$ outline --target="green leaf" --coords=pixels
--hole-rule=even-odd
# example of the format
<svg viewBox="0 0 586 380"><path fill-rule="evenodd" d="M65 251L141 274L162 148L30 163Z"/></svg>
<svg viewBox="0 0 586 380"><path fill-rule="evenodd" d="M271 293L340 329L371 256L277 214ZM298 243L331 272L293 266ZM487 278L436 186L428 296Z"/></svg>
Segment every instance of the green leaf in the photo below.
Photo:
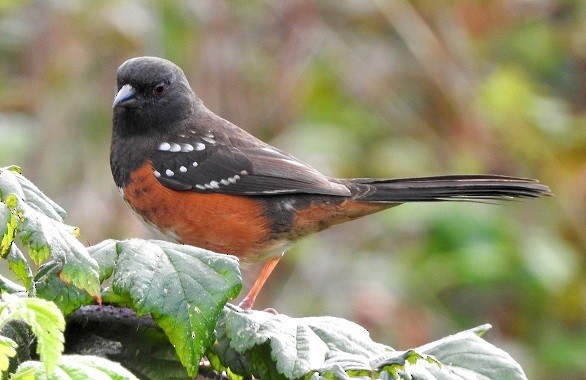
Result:
<svg viewBox="0 0 586 380"><path fill-rule="evenodd" d="M479 378L511 380L526 379L524 372L518 363L507 353L484 340L478 336L490 329L490 325L484 325L476 328L458 333L420 347L414 350L419 353L433 356L443 365L439 366L420 361L408 371L415 377L421 372L426 370L433 374L435 378L458 379Z"/></svg>
<svg viewBox="0 0 586 380"><path fill-rule="evenodd" d="M10 249L9 253L6 257L9 267L24 284L27 291L31 292L31 295L34 296L35 292L32 272L30 266L27 261L24 255L18 247L14 243Z"/></svg>
<svg viewBox="0 0 586 380"><path fill-rule="evenodd" d="M3 170L7 170L15 173L22 174L22 170L19 166L15 165L11 165L1 168L0 169Z"/></svg>
<svg viewBox="0 0 586 380"><path fill-rule="evenodd" d="M97 379L102 380L111 379L115 380L130 379L138 379L132 373L125 369L119 364L100 357L76 355L64 355L61 358L52 375L46 369L42 362L34 361L28 361L21 364L13 375L12 380L37 379L69 379L76 380Z"/></svg>
<svg viewBox="0 0 586 380"><path fill-rule="evenodd" d="M26 293L26 288L17 283L14 282L5 277L0 275L0 291L2 292L6 292L11 294L22 293Z"/></svg>
<svg viewBox="0 0 586 380"><path fill-rule="evenodd" d="M0 372L4 372L8 369L10 362L10 358L15 356L17 352L16 351L17 346L15 342L11 339L6 337L0 336Z"/></svg>
<svg viewBox="0 0 586 380"><path fill-rule="evenodd" d="M119 252L118 251L118 241L110 239L108 239L88 248L89 254L99 263L99 275L100 283L111 277L117 264ZM117 305L123 307L132 307L133 302L128 295L114 292L111 287L105 286L102 291L102 301L109 304Z"/></svg>
<svg viewBox="0 0 586 380"><path fill-rule="evenodd" d="M51 261L42 265L34 278L34 283L36 287L37 296L52 301L57 305L64 315L69 315L80 307L93 303L92 297L86 292L76 287L71 286L63 282L59 276L61 265L57 262ZM97 261L99 270L98 271L99 281L102 282L112 275L118 256L116 245L117 241L113 240L106 240L98 244L87 248L88 252L93 259ZM103 291L101 295L106 296L107 291ZM108 302L112 302L112 297L109 297Z"/></svg>
<svg viewBox="0 0 586 380"><path fill-rule="evenodd" d="M53 260L40 267L36 275L34 280L37 296L44 299L54 302L64 315L67 316L80 307L86 305L93 303L92 297L86 292L77 287L66 284L59 278L59 272L62 266Z"/></svg>
<svg viewBox="0 0 586 380"><path fill-rule="evenodd" d="M4 326L9 320L21 320L30 326L31 330L37 338L37 352L44 364L47 374L50 374L59 360L64 347L63 344L64 341L63 332L65 328L65 321L61 313L54 303L38 298L22 298L8 294L3 294L0 306L0 326Z"/></svg>
<svg viewBox="0 0 586 380"><path fill-rule="evenodd" d="M13 241L14 241L16 228L18 224L17 219L6 204L0 201L0 234L1 238L0 243L0 257L4 257L9 251Z"/></svg>
<svg viewBox="0 0 586 380"><path fill-rule="evenodd" d="M130 299L134 310L143 315L149 313L157 323L165 332L174 346L181 361L192 377L197 373L200 359L214 341L214 327L223 307L228 300L237 296L241 288L241 281L237 258L218 254L190 246L174 244L162 241L147 241L133 239L118 242L115 249L118 254L118 260L112 279L112 289L126 299ZM115 248L109 243L98 250L103 257L112 257L108 252Z"/></svg>
<svg viewBox="0 0 586 380"><path fill-rule="evenodd" d="M20 198L16 197L16 204L14 208L21 216L22 221L19 226L18 234L23 244L27 246L33 260L38 264L44 261L51 256L61 267L59 275L63 281L72 283L76 286L87 291L91 296L99 297L100 287L98 276L98 264L89 254L86 249L76 237L76 229L72 227L50 218L30 206Z"/></svg>
<svg viewBox="0 0 586 380"><path fill-rule="evenodd" d="M62 222L67 213L52 200L38 189L34 184L20 173L20 169L16 170L14 166L8 167L0 168L0 194L3 200L12 193L22 199L30 206L41 213L56 221Z"/></svg>
<svg viewBox="0 0 586 380"><path fill-rule="evenodd" d="M352 369L372 369L369 365L369 358L393 351L390 347L373 342L366 330L358 325L344 319L331 317L293 318L280 314L276 315L259 311L243 311L230 305L225 308L217 328L217 343L213 350L222 360L225 366L242 375L246 374L242 370L251 370L253 375L262 378L274 375L274 371L289 379L301 378L311 371L321 368L330 363L330 358L335 357L335 365L350 364ZM236 354L245 355L249 368L242 368L242 362L232 363L227 362L239 356ZM229 345L222 345L222 338L229 340Z"/></svg>
<svg viewBox="0 0 586 380"><path fill-rule="evenodd" d="M0 168L0 200L5 201L10 194L14 194L20 198L24 198L25 196L23 189L19 182L17 177L17 173L6 168Z"/></svg>
<svg viewBox="0 0 586 380"><path fill-rule="evenodd" d="M477 333L487 331L488 325L454 335L415 349L404 351L395 351L389 347L372 341L367 331L354 323L338 318L328 317L294 318L257 311L244 311L232 305L227 305L216 329L217 342L212 349L212 357L217 357L223 366L240 375L251 374L259 378L284 378L288 379L311 378L375 378L387 376L392 378L443 379L525 379L525 375L518 364L507 354L479 337Z"/></svg>
<svg viewBox="0 0 586 380"><path fill-rule="evenodd" d="M206 353L206 357L207 357L210 363L211 368L218 373L224 373L229 379L234 380L240 380L244 379L244 377L233 372L230 368L224 367L221 361L219 356L211 350Z"/></svg>
<svg viewBox="0 0 586 380"><path fill-rule="evenodd" d="M112 239L108 239L87 248L90 255L93 258L97 261L99 268L99 280L102 282L111 276L114 270L118 258L117 241Z"/></svg>

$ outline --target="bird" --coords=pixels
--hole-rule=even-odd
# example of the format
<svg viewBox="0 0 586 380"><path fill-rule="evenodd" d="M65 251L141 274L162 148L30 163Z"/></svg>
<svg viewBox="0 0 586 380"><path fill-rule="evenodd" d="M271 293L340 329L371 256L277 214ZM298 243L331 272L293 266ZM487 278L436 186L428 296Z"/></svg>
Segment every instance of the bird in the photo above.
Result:
<svg viewBox="0 0 586 380"><path fill-rule="evenodd" d="M150 227L168 240L238 257L241 263L265 262L262 270L248 293L238 305L243 309L251 309L259 292L284 253L300 238L342 223L409 202L463 201L490 202L498 199L533 198L550 194L550 188L537 180L497 175L473 175L467 174L393 179L328 177L292 155L266 143L209 110L194 92L181 68L167 59L155 57L136 57L123 62L117 70L117 84L113 107L110 164L114 181L127 205Z"/></svg>

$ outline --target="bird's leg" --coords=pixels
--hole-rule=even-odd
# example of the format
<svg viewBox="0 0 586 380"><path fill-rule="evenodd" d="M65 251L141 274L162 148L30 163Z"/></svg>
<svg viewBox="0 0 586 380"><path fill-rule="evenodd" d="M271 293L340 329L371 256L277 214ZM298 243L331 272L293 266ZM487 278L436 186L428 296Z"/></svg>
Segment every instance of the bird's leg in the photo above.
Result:
<svg viewBox="0 0 586 380"><path fill-rule="evenodd" d="M239 305L242 309L247 310L251 309L253 306L256 298L261 289L283 255L281 255L276 257L272 258L266 262L261 272L249 292L245 297L240 303Z"/></svg>

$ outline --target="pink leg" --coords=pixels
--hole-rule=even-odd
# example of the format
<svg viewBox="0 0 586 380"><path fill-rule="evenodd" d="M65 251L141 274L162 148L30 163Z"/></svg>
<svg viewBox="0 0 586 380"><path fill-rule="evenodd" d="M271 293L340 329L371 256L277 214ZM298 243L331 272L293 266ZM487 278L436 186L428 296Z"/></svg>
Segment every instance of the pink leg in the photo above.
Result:
<svg viewBox="0 0 586 380"><path fill-rule="evenodd" d="M243 309L247 310L252 308L254 304L256 298L261 289L281 258L283 256L278 256L267 261L264 266L261 272L249 292L239 305Z"/></svg>

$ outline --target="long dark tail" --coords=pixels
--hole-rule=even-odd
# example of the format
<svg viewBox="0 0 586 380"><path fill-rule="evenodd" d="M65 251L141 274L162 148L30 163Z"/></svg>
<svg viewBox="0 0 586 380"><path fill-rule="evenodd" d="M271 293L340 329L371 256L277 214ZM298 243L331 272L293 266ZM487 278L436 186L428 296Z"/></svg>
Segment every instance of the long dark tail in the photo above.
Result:
<svg viewBox="0 0 586 380"><path fill-rule="evenodd" d="M377 179L350 179L350 183L357 185L359 190L355 199L359 201L378 203L427 202L438 201L492 201L498 199L531 198L551 195L550 188L536 180L494 175L451 175L443 176L381 180Z"/></svg>

